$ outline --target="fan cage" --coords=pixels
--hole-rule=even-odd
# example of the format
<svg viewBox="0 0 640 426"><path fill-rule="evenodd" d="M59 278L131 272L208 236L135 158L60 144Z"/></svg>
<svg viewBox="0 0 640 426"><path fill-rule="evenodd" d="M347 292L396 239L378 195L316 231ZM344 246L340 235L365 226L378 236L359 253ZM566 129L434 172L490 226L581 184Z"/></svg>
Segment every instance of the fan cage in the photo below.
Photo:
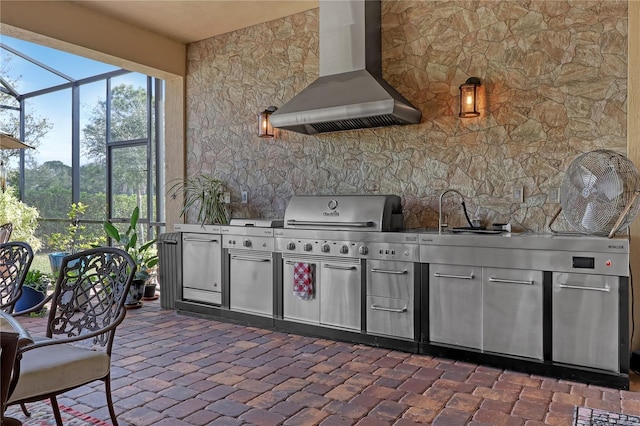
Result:
<svg viewBox="0 0 640 426"><path fill-rule="evenodd" d="M564 217L568 224L575 230L581 233L604 236L609 234L623 215L624 216L615 232L620 232L628 227L640 212L640 197L636 196L640 189L640 175L634 164L626 157L614 151L608 150L597 150L582 154L571 163L566 172L560 187L560 201Z"/></svg>

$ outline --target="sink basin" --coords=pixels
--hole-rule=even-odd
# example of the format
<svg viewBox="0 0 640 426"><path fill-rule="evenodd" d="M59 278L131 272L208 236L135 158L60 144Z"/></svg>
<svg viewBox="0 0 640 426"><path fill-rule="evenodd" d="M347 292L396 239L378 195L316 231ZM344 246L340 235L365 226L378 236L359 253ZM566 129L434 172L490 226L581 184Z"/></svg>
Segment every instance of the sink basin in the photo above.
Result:
<svg viewBox="0 0 640 426"><path fill-rule="evenodd" d="M506 231L502 230L497 230L481 229L469 227L455 227L451 229L451 232L456 233L466 233L481 234L494 235L501 234Z"/></svg>

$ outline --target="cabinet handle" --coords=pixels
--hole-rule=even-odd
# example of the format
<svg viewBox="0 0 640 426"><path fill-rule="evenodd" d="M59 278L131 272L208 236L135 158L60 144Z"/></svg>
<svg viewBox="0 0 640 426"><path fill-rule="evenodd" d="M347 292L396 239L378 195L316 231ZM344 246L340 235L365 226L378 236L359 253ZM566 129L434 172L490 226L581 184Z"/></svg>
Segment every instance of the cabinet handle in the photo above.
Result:
<svg viewBox="0 0 640 426"><path fill-rule="evenodd" d="M184 241L197 242L206 242L204 243L213 242L219 242L219 240L215 239L205 239L189 238L185 238Z"/></svg>
<svg viewBox="0 0 640 426"><path fill-rule="evenodd" d="M372 221L356 222L335 222L313 221L303 221L291 219L287 221L287 225L297 226L301 226L330 227L336 227L338 226L354 228L367 228L372 227L376 224Z"/></svg>
<svg viewBox="0 0 640 426"><path fill-rule="evenodd" d="M610 292L610 288L608 285L603 288L599 287L593 287L579 286L571 285L559 284L560 289L561 288L567 289L586 290L593 291L606 292Z"/></svg>
<svg viewBox="0 0 640 426"><path fill-rule="evenodd" d="M269 262L272 260L270 259L261 258L247 257L239 256L233 255L235 256L231 256L231 260L241 260L245 261L264 262Z"/></svg>
<svg viewBox="0 0 640 426"><path fill-rule="evenodd" d="M534 285L534 281L532 280L528 281L520 280L513 280L505 279L490 277L489 280L490 282L499 283L519 284L522 285Z"/></svg>
<svg viewBox="0 0 640 426"><path fill-rule="evenodd" d="M349 265L338 265L328 264L324 264L324 267L328 269L348 270L355 270L356 268L355 266Z"/></svg>
<svg viewBox="0 0 640 426"><path fill-rule="evenodd" d="M468 280L472 280L474 277L473 273L467 276L463 275L443 274L435 272L434 275L436 277L447 278L464 279Z"/></svg>
<svg viewBox="0 0 640 426"><path fill-rule="evenodd" d="M404 308L398 309L382 307L374 304L370 306L372 310L384 311L388 312L401 313L407 312L407 307L405 306Z"/></svg>
<svg viewBox="0 0 640 426"><path fill-rule="evenodd" d="M173 245L177 245L178 243L177 241L171 240L164 240L160 241L157 241L157 244Z"/></svg>
<svg viewBox="0 0 640 426"><path fill-rule="evenodd" d="M372 267L371 272L376 273L394 274L398 275L402 275L407 274L407 271L405 270L401 271L393 270L389 270L373 268Z"/></svg>

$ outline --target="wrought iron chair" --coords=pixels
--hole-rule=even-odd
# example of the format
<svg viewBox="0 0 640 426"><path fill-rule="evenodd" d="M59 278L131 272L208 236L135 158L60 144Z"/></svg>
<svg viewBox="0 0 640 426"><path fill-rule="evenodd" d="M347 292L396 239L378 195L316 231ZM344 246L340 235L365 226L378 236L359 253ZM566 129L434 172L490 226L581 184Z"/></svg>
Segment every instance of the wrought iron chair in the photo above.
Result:
<svg viewBox="0 0 640 426"><path fill-rule="evenodd" d="M19 347L33 343L30 335L14 317L4 312L0 312L0 424L8 426L20 425L22 423L14 418L5 417L5 411L7 399L17 351Z"/></svg>
<svg viewBox="0 0 640 426"><path fill-rule="evenodd" d="M0 225L0 244L2 244L7 243L10 239L12 233L13 227L12 223L9 222L2 225Z"/></svg>
<svg viewBox="0 0 640 426"><path fill-rule="evenodd" d="M28 271L33 260L33 252L29 244L22 242L9 242L11 243L0 244L0 310L9 313L13 313L15 305L22 293L22 287Z"/></svg>
<svg viewBox="0 0 640 426"><path fill-rule="evenodd" d="M8 405L22 404L40 400L50 398L57 424L61 426L62 422L56 396L67 391L101 379L105 384L106 399L112 423L117 426L117 420L111 397L110 368L111 353L117 326L124 320L126 313L124 302L136 270L134 261L129 254L119 248L101 247L80 252L64 258L51 302L45 338L18 348L14 370L9 392Z"/></svg>

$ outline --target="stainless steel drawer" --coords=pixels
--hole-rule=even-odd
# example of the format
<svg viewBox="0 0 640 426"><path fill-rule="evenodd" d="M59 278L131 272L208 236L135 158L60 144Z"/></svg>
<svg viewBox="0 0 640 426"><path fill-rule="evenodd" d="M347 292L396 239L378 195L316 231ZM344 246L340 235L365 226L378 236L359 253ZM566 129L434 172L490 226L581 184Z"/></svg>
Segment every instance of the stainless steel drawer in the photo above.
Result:
<svg viewBox="0 0 640 426"><path fill-rule="evenodd" d="M409 262L404 262L373 260L369 260L367 264L367 295L392 298L409 299L413 299L414 287L414 264Z"/></svg>
<svg viewBox="0 0 640 426"><path fill-rule="evenodd" d="M373 296L367 296L367 333L383 335L387 336L414 339L414 316L413 301L409 299L388 298Z"/></svg>

